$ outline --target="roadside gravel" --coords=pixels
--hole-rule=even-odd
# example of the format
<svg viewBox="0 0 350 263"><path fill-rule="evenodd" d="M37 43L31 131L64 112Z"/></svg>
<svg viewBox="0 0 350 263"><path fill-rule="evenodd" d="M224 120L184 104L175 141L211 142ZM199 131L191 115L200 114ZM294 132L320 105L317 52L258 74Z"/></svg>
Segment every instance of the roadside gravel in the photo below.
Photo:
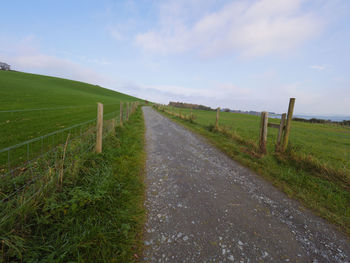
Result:
<svg viewBox="0 0 350 263"><path fill-rule="evenodd" d="M161 115L149 107L143 107L146 126L147 161L146 194L145 206L148 212L145 233L145 248L143 258L144 262L350 262L350 241L332 226L295 202L253 172L237 163L209 144L201 137L192 133Z"/></svg>

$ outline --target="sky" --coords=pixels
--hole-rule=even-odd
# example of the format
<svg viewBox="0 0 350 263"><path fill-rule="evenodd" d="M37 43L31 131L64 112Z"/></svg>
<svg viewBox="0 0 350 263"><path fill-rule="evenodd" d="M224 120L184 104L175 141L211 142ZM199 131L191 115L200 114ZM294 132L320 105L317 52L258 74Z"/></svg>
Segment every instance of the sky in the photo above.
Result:
<svg viewBox="0 0 350 263"><path fill-rule="evenodd" d="M289 98L296 97L295 113L323 115L333 114L350 115L350 0L136 0L58 0L14 0L8 1L0 0L1 19L0 30L0 61L10 64L14 70L72 79L95 84L155 102L166 104L170 101L178 101L232 109L280 112L287 112Z"/></svg>

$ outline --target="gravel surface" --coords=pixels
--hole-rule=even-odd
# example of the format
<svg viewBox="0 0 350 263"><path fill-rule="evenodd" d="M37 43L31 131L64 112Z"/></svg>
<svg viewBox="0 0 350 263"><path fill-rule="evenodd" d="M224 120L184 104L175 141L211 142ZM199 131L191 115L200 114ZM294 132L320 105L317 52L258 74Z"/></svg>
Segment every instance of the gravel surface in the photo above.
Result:
<svg viewBox="0 0 350 263"><path fill-rule="evenodd" d="M149 107L143 107L146 124L146 134L147 154L146 199L145 204L148 214L146 223L143 262L350 262L350 241L332 226L295 202L253 172L237 163L209 144L205 140L166 118Z"/></svg>

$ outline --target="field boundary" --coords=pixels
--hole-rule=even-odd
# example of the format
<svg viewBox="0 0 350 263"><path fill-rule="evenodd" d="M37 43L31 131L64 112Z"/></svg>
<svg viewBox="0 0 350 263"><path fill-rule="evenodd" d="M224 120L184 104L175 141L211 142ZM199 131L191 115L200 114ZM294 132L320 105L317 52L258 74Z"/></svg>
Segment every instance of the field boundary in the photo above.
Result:
<svg viewBox="0 0 350 263"><path fill-rule="evenodd" d="M85 151L91 151L97 144L97 139L99 140L102 148L102 141L108 134L114 130L118 122L121 126L123 122L127 122L130 115L134 113L139 104L136 102L126 103L125 114L119 115L119 111L112 112L105 115L100 120L100 137L98 138L97 126L95 125L99 118L95 118L88 121L73 125L69 127L52 132L36 138L31 139L15 145L1 149L0 153L7 153L8 157L7 170L3 168L1 169L0 180L6 181L21 178L21 177L29 172L31 173L31 177L24 183L20 183L19 186L14 183L11 191L7 193L6 189L1 189L1 202L7 201L11 197L19 193L41 176L40 174L34 174L33 168L37 168L38 160L47 158L50 155L55 160L62 157L53 156L58 149L63 147L67 148L68 142L75 141L79 141L86 146ZM27 160L14 167L11 167L10 151L24 146L25 150L24 154L27 156ZM43 141L48 138L54 138L54 136L59 135L61 140L48 146L50 146L45 152L43 149ZM29 155L30 144L35 143L40 142L40 147L34 158L29 159ZM62 173L64 172L63 165L62 167Z"/></svg>
<svg viewBox="0 0 350 263"><path fill-rule="evenodd" d="M66 143L44 158L40 158L37 164L22 172L22 178L16 177L8 177L8 184L4 180L0 180L2 191L12 187L14 183L18 184L36 176L37 180L25 186L24 190L5 201L0 203L0 226L2 234L0 239L0 260L22 262L32 261L59 262L77 261L130 262L136 260L142 249L142 231L145 213L143 208L144 186L143 179L145 155L144 146L144 122L140 107L135 108L134 114L130 104L129 121L125 121L124 125L117 124L113 130L103 136L104 150L99 154L93 149L96 141L94 130L85 137L72 140L67 136Z"/></svg>
<svg viewBox="0 0 350 263"><path fill-rule="evenodd" d="M205 126L196 122L196 117L192 114L186 115L179 113L172 114L160 108L159 112L187 128L205 137L211 144L220 149L231 158L250 168L267 179L284 192L290 197L300 201L307 207L314 211L314 213L324 218L338 226L340 230L346 233L350 237L350 209L348 205L350 201L349 182L349 176L339 171L330 169L316 160L304 157L302 163L296 162L296 158L289 158L296 154L291 145L284 154L279 152L263 155L259 152L259 148L256 142L248 140L248 142L237 133L219 125L215 130L215 122L209 126Z"/></svg>

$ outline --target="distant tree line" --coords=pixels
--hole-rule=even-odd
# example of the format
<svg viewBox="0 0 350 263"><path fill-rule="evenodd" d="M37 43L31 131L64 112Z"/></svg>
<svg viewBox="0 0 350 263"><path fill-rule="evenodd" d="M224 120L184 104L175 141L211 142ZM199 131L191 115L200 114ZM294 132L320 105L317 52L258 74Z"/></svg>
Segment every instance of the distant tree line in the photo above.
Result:
<svg viewBox="0 0 350 263"><path fill-rule="evenodd" d="M206 110L210 111L213 110L213 109L207 106L195 104L179 102L169 102L169 106L177 107L182 108L186 108L191 109L189 108L196 109Z"/></svg>
<svg viewBox="0 0 350 263"><path fill-rule="evenodd" d="M350 126L350 120L344 120L340 122L336 121L328 120L313 118L309 119L299 118L296 117L292 119L295 121L305 122L312 123L317 123L328 124L332 124L345 125Z"/></svg>

